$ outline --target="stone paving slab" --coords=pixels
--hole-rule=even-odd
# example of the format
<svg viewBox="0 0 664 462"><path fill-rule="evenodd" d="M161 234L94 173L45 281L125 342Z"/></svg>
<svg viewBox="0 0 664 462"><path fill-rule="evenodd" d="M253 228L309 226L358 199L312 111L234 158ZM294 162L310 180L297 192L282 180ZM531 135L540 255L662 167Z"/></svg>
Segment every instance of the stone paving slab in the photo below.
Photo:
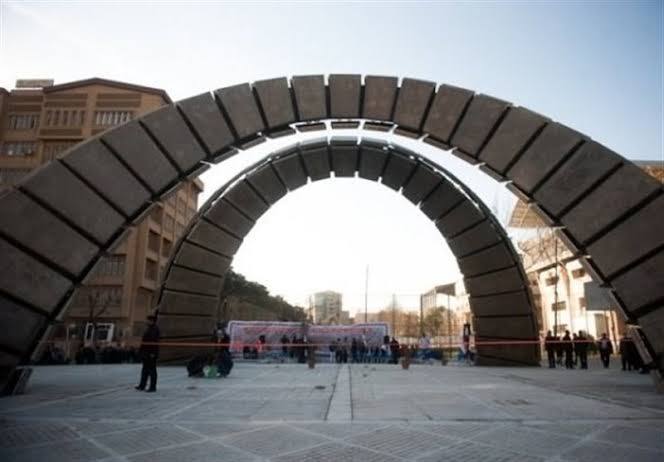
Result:
<svg viewBox="0 0 664 462"><path fill-rule="evenodd" d="M187 378L183 367L159 367L159 392L149 395L132 389L141 369L138 365L36 367L26 395L0 399L0 461L30 461L34 460L119 462L176 461L397 461L545 461L556 462L638 460L664 460L664 399L655 392L649 377L613 369L603 370L592 363L589 372L527 368L486 368L413 365L408 371L392 365L349 365L319 364L312 370L297 364L255 364L238 361L229 378L216 380ZM333 401L348 407L347 420L334 422L328 416Z"/></svg>

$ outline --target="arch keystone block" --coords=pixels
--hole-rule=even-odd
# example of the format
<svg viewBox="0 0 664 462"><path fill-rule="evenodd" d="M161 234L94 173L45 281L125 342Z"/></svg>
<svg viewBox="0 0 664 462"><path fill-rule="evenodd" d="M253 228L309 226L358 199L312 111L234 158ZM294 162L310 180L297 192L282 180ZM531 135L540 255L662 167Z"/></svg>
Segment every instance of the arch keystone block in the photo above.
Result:
<svg viewBox="0 0 664 462"><path fill-rule="evenodd" d="M253 138L258 132L262 132L265 128L258 106L249 84L245 83L216 90L215 93L224 108L237 135L241 139Z"/></svg>
<svg viewBox="0 0 664 462"><path fill-rule="evenodd" d="M391 121L392 113L394 107L397 94L398 78L394 77L374 76L365 76L365 86L363 106L363 118L368 119L386 121Z"/></svg>
<svg viewBox="0 0 664 462"><path fill-rule="evenodd" d="M328 79L329 90L330 94L330 116L342 118L358 118L360 114L361 80L361 75L335 74L331 74Z"/></svg>
<svg viewBox="0 0 664 462"><path fill-rule="evenodd" d="M204 144L208 152L214 157L223 151L229 149L235 140L233 135L216 102L210 93L204 93L199 95L179 101L177 105L191 125Z"/></svg>
<svg viewBox="0 0 664 462"><path fill-rule="evenodd" d="M291 84L294 92L298 115L300 121L320 120L327 117L326 94L324 75L313 75L311 76L294 76L291 81Z"/></svg>

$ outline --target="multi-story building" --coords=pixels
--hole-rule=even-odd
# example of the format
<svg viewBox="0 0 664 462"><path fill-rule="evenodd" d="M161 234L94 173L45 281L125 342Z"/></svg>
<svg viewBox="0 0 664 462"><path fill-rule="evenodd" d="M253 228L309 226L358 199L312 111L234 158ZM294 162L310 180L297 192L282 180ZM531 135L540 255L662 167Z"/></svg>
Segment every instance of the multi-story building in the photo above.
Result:
<svg viewBox="0 0 664 462"><path fill-rule="evenodd" d="M340 324L342 320L342 294L334 291L326 291L313 294L313 304L310 310L310 316L315 324Z"/></svg>
<svg viewBox="0 0 664 462"><path fill-rule="evenodd" d="M10 91L0 88L0 194L34 169L53 160L76 144L109 128L126 122L171 102L165 90L97 78L85 80L55 85L50 81L17 81L17 88ZM70 334L92 338L91 321L98 325L97 338L121 342L130 340L142 334L145 317L152 304L159 279L174 244L197 209L198 196L203 187L199 179L184 185L154 209L147 218L132 228L125 239L113 250L113 254L103 259L74 298L60 329L55 330L54 335L66 337Z"/></svg>

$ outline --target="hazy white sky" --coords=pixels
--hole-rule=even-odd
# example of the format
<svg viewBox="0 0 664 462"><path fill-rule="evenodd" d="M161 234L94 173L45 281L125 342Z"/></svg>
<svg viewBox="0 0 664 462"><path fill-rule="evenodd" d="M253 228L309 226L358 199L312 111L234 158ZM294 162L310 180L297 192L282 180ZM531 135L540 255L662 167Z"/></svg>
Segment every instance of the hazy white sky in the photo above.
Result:
<svg viewBox="0 0 664 462"><path fill-rule="evenodd" d="M319 73L352 73L409 76L463 86L526 106L587 134L629 158L663 160L663 2L559 2L546 4L504 3L342 3L162 2L23 2L0 0L0 86L12 88L17 78L50 77L61 83L96 76L165 88L174 99L237 83L284 75ZM377 184L356 180L338 179L310 185L287 196L264 216L239 250L235 263L236 269L293 302L305 304L308 293L329 288L344 293L346 309L363 307L365 265L371 266L369 307L378 310L396 293L404 306L417 307L417 295L434 285L458 278L457 265L431 222L402 197ZM487 203L505 217L513 200L504 188L483 174L450 156L400 138L399 142L435 159L467 182ZM285 142L269 142L204 174L206 196L242 168Z"/></svg>

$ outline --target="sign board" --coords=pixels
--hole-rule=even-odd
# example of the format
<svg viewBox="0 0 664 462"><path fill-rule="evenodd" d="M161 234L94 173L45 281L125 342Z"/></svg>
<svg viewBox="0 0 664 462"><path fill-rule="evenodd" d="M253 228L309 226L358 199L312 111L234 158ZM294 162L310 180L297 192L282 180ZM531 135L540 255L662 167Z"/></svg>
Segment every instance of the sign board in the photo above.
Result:
<svg viewBox="0 0 664 462"><path fill-rule="evenodd" d="M49 87L54 85L54 79L17 79L15 86L17 88L40 88Z"/></svg>
<svg viewBox="0 0 664 462"><path fill-rule="evenodd" d="M596 282L592 281L584 283L584 291L586 303L586 311L605 311L617 309L617 305L612 296L609 289L602 287Z"/></svg>

